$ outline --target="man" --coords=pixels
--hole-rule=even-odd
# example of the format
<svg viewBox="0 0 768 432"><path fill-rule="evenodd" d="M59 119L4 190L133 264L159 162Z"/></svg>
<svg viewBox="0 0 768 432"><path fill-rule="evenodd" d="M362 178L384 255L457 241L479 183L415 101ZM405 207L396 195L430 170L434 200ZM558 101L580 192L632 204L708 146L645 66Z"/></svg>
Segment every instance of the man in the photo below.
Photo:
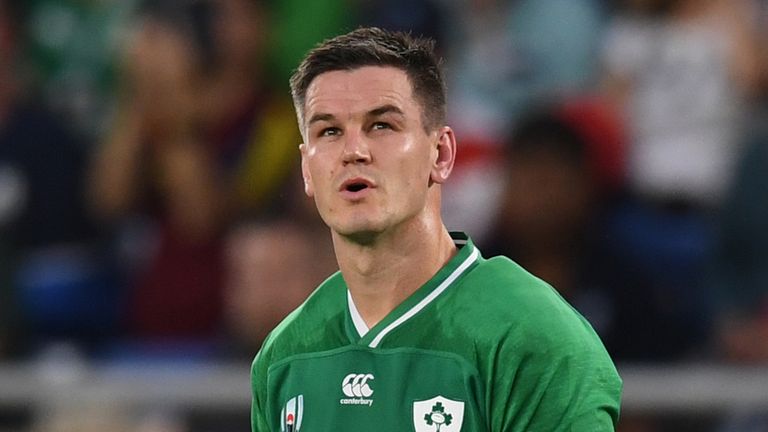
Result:
<svg viewBox="0 0 768 432"><path fill-rule="evenodd" d="M456 154L455 133L445 125L445 93L442 76L430 42L372 28L363 28L330 40L310 52L290 81L304 143L300 146L306 193L313 198L331 233L340 272L331 276L267 338L252 367L253 404L252 423L253 431L558 431L612 431L618 415L621 382L611 361L590 325L550 287L503 256L486 260L465 234L447 232L440 215L441 186L450 174Z"/></svg>

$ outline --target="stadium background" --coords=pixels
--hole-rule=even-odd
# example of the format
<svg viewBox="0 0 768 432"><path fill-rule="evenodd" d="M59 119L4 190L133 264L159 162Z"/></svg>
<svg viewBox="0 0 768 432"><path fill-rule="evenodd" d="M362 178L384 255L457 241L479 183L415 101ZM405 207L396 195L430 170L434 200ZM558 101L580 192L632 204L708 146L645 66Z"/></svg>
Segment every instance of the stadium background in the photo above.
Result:
<svg viewBox="0 0 768 432"><path fill-rule="evenodd" d="M688 431L747 432L768 430L768 142L768 1L760 0L0 0L0 432L118 431L189 432L249 431L249 363L269 329L335 267L328 234L302 192L297 170L299 139L286 81L304 52L322 39L365 24L432 36L446 61L450 123L458 133L459 160L445 193L444 211L449 228L467 231L487 256L504 252L552 284L591 321L615 359L626 384L620 431Z"/></svg>

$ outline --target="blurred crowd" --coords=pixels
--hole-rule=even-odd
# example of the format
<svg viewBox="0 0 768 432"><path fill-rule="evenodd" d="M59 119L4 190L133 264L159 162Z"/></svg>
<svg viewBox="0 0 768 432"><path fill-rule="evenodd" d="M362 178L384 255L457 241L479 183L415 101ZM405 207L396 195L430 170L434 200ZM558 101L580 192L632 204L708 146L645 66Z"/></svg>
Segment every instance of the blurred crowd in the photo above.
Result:
<svg viewBox="0 0 768 432"><path fill-rule="evenodd" d="M447 227L468 232L486 256L505 254L550 283L593 323L616 362L712 361L733 364L768 363L768 111L768 0L0 0L0 360L34 359L66 343L88 358L120 361L149 358L250 360L271 328L336 269L329 234L300 186L298 143L300 139L286 81L305 51L324 38L367 24L433 37L446 62L450 119L459 140L459 159L443 196ZM654 430L651 422L629 419L623 430Z"/></svg>

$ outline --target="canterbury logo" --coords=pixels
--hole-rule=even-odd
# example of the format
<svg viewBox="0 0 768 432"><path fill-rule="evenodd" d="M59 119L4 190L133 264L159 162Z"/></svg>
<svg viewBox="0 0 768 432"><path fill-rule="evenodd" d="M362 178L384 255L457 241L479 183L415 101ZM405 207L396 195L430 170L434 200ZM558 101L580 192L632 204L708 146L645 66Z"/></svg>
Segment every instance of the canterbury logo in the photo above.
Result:
<svg viewBox="0 0 768 432"><path fill-rule="evenodd" d="M361 374L351 373L345 377L342 383L342 392L348 397L370 397L374 392L368 383L369 380L374 380L374 376L371 374Z"/></svg>

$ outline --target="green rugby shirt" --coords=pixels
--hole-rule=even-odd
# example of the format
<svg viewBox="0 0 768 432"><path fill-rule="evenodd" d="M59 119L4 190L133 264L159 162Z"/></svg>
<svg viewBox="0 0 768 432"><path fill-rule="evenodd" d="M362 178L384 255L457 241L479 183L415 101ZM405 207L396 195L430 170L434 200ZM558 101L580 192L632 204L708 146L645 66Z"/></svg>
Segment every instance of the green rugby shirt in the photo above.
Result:
<svg viewBox="0 0 768 432"><path fill-rule="evenodd" d="M369 330L356 309L340 272L333 275L270 334L252 365L252 427L254 432L381 431L492 432L613 431L619 413L621 381L601 342L587 321L560 297L555 290L503 256L485 260L465 234L452 233L459 252L439 272L374 327Z"/></svg>

